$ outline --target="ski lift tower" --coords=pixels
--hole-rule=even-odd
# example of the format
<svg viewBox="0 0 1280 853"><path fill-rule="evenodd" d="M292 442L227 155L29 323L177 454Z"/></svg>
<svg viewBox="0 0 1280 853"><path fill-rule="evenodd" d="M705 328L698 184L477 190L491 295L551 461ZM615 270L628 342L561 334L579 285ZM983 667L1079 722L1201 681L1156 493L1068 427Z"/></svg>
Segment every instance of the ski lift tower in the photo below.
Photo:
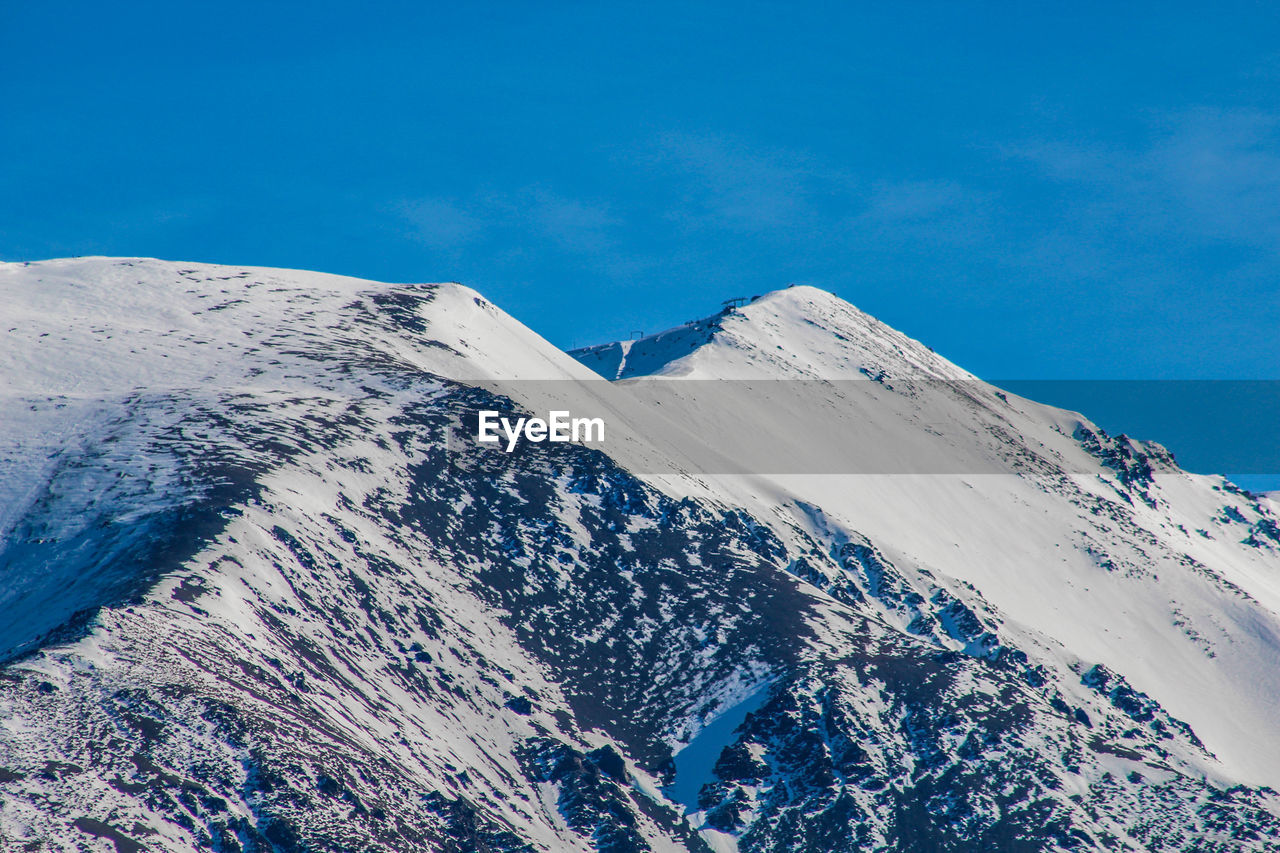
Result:
<svg viewBox="0 0 1280 853"><path fill-rule="evenodd" d="M743 306L748 301L746 297L737 297L725 300L722 303L723 308L726 310Z"/></svg>

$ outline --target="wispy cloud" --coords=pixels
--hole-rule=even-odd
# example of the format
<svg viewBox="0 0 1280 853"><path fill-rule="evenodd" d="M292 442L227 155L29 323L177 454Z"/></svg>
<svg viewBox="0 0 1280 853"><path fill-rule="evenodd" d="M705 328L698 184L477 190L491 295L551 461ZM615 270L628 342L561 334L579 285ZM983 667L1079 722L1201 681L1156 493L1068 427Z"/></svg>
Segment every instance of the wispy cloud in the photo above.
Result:
<svg viewBox="0 0 1280 853"><path fill-rule="evenodd" d="M892 223L928 220L966 205L970 200L970 195L957 183L945 180L935 181L910 180L899 182L875 182L866 196L867 207L862 216L869 221Z"/></svg>
<svg viewBox="0 0 1280 853"><path fill-rule="evenodd" d="M1147 156L1145 165L1153 181L1187 212L1206 235L1235 241L1242 240L1277 246L1280 234L1280 148L1280 119L1274 115L1252 110L1201 110L1177 118Z"/></svg>
<svg viewBox="0 0 1280 853"><path fill-rule="evenodd" d="M1143 234L1181 235L1182 239L1223 242L1273 250L1280 246L1280 117L1263 111L1202 108L1153 119L1146 139L1127 147L1104 144L1039 140L1005 148L1007 156L1031 165L1044 177L1076 192L1071 208L1102 221Z"/></svg>
<svg viewBox="0 0 1280 853"><path fill-rule="evenodd" d="M459 248L477 236L482 229L483 221L455 200L440 198L423 198L399 202L396 206L397 212L410 227L412 238L436 250Z"/></svg>
<svg viewBox="0 0 1280 853"><path fill-rule="evenodd" d="M499 193L479 191L463 198L432 197L403 200L394 205L395 212L409 227L412 238L436 250L458 250L472 244L501 239L513 245L535 240L546 241L567 252L590 254L607 250L614 242L612 231L622 223L604 204L565 196L541 186L530 186L513 192Z"/></svg>
<svg viewBox="0 0 1280 853"><path fill-rule="evenodd" d="M997 228L992 218L993 193L946 179L929 180L907 179L898 181L878 180L870 183L860 194L858 212L847 220L847 230L862 241L875 241L899 246L910 243L957 247L970 247L997 240Z"/></svg>
<svg viewBox="0 0 1280 853"><path fill-rule="evenodd" d="M606 204L564 196L541 186L526 189L507 201L517 216L522 216L528 228L553 241L564 250L577 253L596 253L608 250L616 244L614 232L623 222Z"/></svg>
<svg viewBox="0 0 1280 853"><path fill-rule="evenodd" d="M802 151L753 147L728 137L713 135L668 134L661 137L645 159L649 167L674 173L677 179L683 177L681 204L668 215L687 228L722 228L752 232L790 229L813 224L818 217L817 200L825 196L849 193L854 182L837 168L821 163Z"/></svg>
<svg viewBox="0 0 1280 853"><path fill-rule="evenodd" d="M463 196L418 198L401 202L394 208L414 239L457 262L485 255L484 263L547 263L598 275L604 280L634 283L651 276L783 280L791 276L817 276L833 287L850 276L851 258L870 252L920 253L937 249L965 250L998 242L992 215L993 194L952 178L893 177L820 156L804 149L763 146L724 134L665 133L618 160L643 187L607 200L572 192L559 185L536 183L501 192L481 188Z"/></svg>
<svg viewBox="0 0 1280 853"><path fill-rule="evenodd" d="M811 255L821 253L837 263L843 250L877 241L888 241L898 245L920 239L931 243L968 244L985 236L990 193L954 180L908 177L894 179L870 170L833 162L804 150L757 147L726 136L673 134L664 136L645 162L652 168L666 170L680 188L680 204L668 216L688 231L719 231L782 242Z"/></svg>

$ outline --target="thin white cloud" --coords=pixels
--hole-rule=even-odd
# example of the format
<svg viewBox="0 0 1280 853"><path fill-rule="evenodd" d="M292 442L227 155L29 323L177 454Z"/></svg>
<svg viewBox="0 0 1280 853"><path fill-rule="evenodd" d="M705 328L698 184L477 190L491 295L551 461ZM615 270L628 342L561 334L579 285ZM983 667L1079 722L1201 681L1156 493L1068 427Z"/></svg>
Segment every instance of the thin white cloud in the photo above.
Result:
<svg viewBox="0 0 1280 853"><path fill-rule="evenodd" d="M644 162L674 178L680 189L680 205L667 215L687 231L719 231L782 242L810 257L830 256L835 263L843 250L872 244L897 246L920 241L932 244L969 245L990 238L989 194L953 180L913 179L889 180L868 171L825 160L803 150L754 147L726 136L667 134Z"/></svg>
<svg viewBox="0 0 1280 853"><path fill-rule="evenodd" d="M394 208L397 215L409 225L412 238L438 250L454 250L498 237L513 238L516 244L536 240L550 241L562 250L588 254L604 251L613 244L612 230L621 223L604 204L563 196L540 186L532 186L508 193L477 192L465 198L420 198L399 202Z"/></svg>
<svg viewBox="0 0 1280 853"><path fill-rule="evenodd" d="M891 223L928 220L965 206L971 198L971 194L954 181L929 181L914 180L898 182L878 182L872 185L866 197L867 207L862 217L869 221Z"/></svg>
<svg viewBox="0 0 1280 853"><path fill-rule="evenodd" d="M1201 108L1159 118L1152 122L1147 139L1132 147L1045 139L1003 149L1007 157L1030 164L1041 176L1074 191L1068 206L1077 216L1143 234L1175 235L1194 241L1218 241L1275 250L1280 243L1280 117L1256 110Z"/></svg>
<svg viewBox="0 0 1280 853"><path fill-rule="evenodd" d="M828 194L849 192L850 180L837 169L823 166L802 152L752 147L727 137L711 135L667 134L660 138L648 161L649 165L672 169L686 178L681 207L671 210L669 217L689 228L723 228L746 231L789 229L813 224L818 215L814 199Z"/></svg>
<svg viewBox="0 0 1280 853"><path fill-rule="evenodd" d="M454 200L441 198L423 198L401 202L397 207L397 212L410 227L412 238L434 249L441 250L457 249L474 239L482 231L482 219Z"/></svg>
<svg viewBox="0 0 1280 853"><path fill-rule="evenodd" d="M563 196L538 185L517 194L511 202L523 216L531 228L554 241L565 250L590 254L609 250L615 243L612 231L622 223L606 205Z"/></svg>

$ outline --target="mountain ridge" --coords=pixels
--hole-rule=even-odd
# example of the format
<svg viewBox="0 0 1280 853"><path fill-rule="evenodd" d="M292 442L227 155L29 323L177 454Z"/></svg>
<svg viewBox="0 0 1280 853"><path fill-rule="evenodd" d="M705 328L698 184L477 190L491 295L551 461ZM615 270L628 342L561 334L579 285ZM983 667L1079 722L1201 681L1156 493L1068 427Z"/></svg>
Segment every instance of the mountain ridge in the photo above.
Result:
<svg viewBox="0 0 1280 853"><path fill-rule="evenodd" d="M650 374L653 379L818 377L838 383L858 378L871 388L917 374L922 363L934 368L925 376L956 385L976 437L992 427L1023 438L1071 491L1055 501L1042 500L1049 492L1020 478L987 478L983 487L1014 512L1029 536L1046 536L1062 555L1074 552L1070 560L1054 553L1053 561L1070 566L1077 554L1092 562L1100 531L1085 523L1065 537L1042 529L1035 515L1069 518L1092 503L1091 513L1115 512L1106 505L1119 494L1137 522L1130 527L1148 543L1177 539L1169 559L1174 566L1211 564L1223 556L1202 557L1197 546L1211 541L1212 512L1197 511L1189 517L1140 519L1144 512L1161 507L1186 506L1187 491L1242 495L1251 509L1219 506L1220 518L1238 516L1269 530L1271 510L1219 478L1191 475L1178 470L1171 454L1157 443L1112 438L1081 414L1063 411L999 391L849 306L813 287L772 292L741 308L730 308L713 318L721 324L701 344ZM1128 635L1100 645L1085 634L1113 632L1130 621L1112 610L1114 597L1125 600L1130 593L1109 589L1105 598L1081 591L1089 585L1088 569L1047 591L1028 587L1022 566L1044 560L1045 546L1026 549L1014 560L1001 551L1011 541L1000 533L1000 525L978 520L986 535L967 540L1007 544L957 560L954 555L961 546L946 530L952 518L957 529L972 529L976 518L961 510L983 491L953 477L935 477L925 486L908 476L860 476L864 499L817 476L766 476L772 498L753 502L758 481L734 499L764 515L781 506L819 506L844 516L844 527L890 543L912 542L912 549L899 556L935 572L979 585L1015 621L1028 626L1063 625L1055 631L1085 659L1110 660L1114 667L1149 659L1149 648L1179 643L1176 630L1159 637L1123 628ZM1266 768L1276 758L1257 759L1260 746L1244 726L1235 727L1216 713L1194 710L1196 689L1175 695L1186 674L1181 668L1156 666L1137 675L1138 681L1201 722L1195 728L1232 727L1236 754L1254 779L1275 779ZM836 341L825 347L792 346L780 368L770 330L780 315L798 319L801 327L835 331ZM1214 580L1195 597L1210 596L1201 606L1201 622L1215 625L1220 637L1257 632L1250 615L1235 629L1222 629L1219 617L1235 605L1215 600L1222 590L1239 589L1235 580ZM1166 609L1172 624L1185 621L1179 598L1187 594L1157 580L1142 610ZM1234 679L1243 684L1254 673L1270 678L1266 663L1270 641L1264 641L1248 662L1240 662ZM1133 490L1097 490L1098 484L1118 475L1121 481L1135 477L1144 489L1132 511ZM1250 583L1239 582L1268 601L1267 612L1274 613L1277 602L1269 580L1262 580L1249 568ZM893 517L903 505L935 523L913 531ZM908 410L890 419L880 435L913 429L914 411ZM866 407L840 427L850 436L865 430ZM1126 565L1152 562L1151 544L1139 545ZM574 352L590 366L614 344ZM1239 537L1246 542L1271 541L1246 524ZM1255 726L1266 726L1265 702L1254 707ZM974 564L1006 567L1002 573L973 572ZM880 358L868 342L888 341ZM743 394L761 395L761 386L747 383ZM969 441L960 428L951 427L950 435ZM669 333L660 333L647 340L663 344ZM1217 679L1222 676L1212 667L1202 677ZM803 526L805 511L795 512ZM839 327L851 318L853 328ZM1190 669L1205 669L1194 660Z"/></svg>
<svg viewBox="0 0 1280 853"><path fill-rule="evenodd" d="M945 440L975 453L1021 452L1033 467L1022 477L640 472L611 446L532 445L508 456L466 438L476 410L528 411L547 378L571 388L609 386L472 291L449 285L388 285L285 271L116 259L0 266L0 287L26 323L0 342L5 375L26 377L0 426L6 481L0 560L8 613L51 612L56 626L19 625L0 679L0 840L43 849L216 850L939 850L1280 849L1280 814L1264 738L1275 684L1249 669L1276 649L1280 539L1271 510L1220 480L1179 473L1150 446L1113 439L1080 418L996 392L958 371ZM935 365L927 349L804 290L812 325L763 298L777 327L753 340L749 306L721 318L728 331L679 376L696 380L716 371L748 381L776 368L809 384L862 377L871 397L809 400L850 435L868 417L888 431L919 428L919 403L893 369ZM710 725L751 696L759 703L728 733ZM676 760L685 748L716 756L708 768ZM68 309L94 300L117 309L90 317ZM691 809L671 798L675 789L699 791ZM697 394L697 382L676 382L672 393Z"/></svg>
<svg viewBox="0 0 1280 853"><path fill-rule="evenodd" d="M976 377L831 293L811 286L799 285L763 293L740 306L727 306L717 314L632 341L613 342L571 350L570 354L588 366L598 365L605 378L618 379L646 376L729 379L787 378L860 378L892 373L895 378L925 378L961 381ZM742 359L743 351L751 352L751 359ZM830 362L839 357L840 366Z"/></svg>

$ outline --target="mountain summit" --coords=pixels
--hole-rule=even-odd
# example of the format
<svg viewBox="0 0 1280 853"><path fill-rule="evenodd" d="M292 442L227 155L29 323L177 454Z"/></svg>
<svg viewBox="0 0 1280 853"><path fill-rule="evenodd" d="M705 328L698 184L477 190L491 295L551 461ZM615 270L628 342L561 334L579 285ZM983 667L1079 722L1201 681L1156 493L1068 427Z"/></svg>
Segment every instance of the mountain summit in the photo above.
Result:
<svg viewBox="0 0 1280 853"><path fill-rule="evenodd" d="M617 342L574 350L569 354L610 380L652 376L709 379L840 379L892 373L897 378L960 380L975 378L922 345L828 292L809 286L795 286L758 296L740 307L729 306L716 315L636 340Z"/></svg>
<svg viewBox="0 0 1280 853"><path fill-rule="evenodd" d="M5 379L0 435L0 846L7 850L444 851L1280 850L1280 740L1272 710L1280 698L1280 532L1272 505L1215 478L1185 474L1159 446L1108 436L1083 417L1002 393L829 294L795 287L653 337L563 354L473 291L457 285L392 285L296 271L98 258L0 266L0 373ZM793 437L768 434L783 399L826 440L882 447L914 434L960 459L1017 466L1004 475L976 466L949 473L697 469L633 424L614 445L530 444L510 454L473 440L476 412L530 413L531 401L567 396L623 418L630 387L659 387L680 409L685 439L722 450L705 385L780 448ZM668 460L659 474L635 460Z"/></svg>

